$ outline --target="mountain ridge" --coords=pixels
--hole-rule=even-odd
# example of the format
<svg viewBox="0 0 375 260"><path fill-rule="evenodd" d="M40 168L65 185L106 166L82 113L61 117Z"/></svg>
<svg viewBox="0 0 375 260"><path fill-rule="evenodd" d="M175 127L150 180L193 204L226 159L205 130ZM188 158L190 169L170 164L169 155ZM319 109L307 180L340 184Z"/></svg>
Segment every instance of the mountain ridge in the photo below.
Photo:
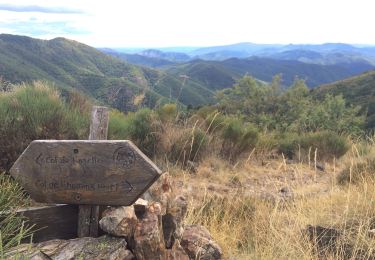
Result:
<svg viewBox="0 0 375 260"><path fill-rule="evenodd" d="M87 45L71 40L59 37L51 40L42 40L29 37L5 34L0 34L0 74L7 80L14 83L25 81L42 80L52 81L65 92L76 89L92 97L123 111L134 110L133 100L136 96L145 95L144 104L151 107L155 106L162 102L180 102L186 105L191 104L195 106L212 102L213 92L205 87L191 81L185 82L180 78L162 71L155 70L130 64Z"/></svg>

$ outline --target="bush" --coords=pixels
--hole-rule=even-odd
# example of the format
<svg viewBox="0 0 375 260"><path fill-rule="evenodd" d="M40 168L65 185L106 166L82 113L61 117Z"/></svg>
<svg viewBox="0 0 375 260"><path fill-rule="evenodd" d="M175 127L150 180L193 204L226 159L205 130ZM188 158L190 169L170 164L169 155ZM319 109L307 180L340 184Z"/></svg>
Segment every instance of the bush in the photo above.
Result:
<svg viewBox="0 0 375 260"><path fill-rule="evenodd" d="M232 162L236 160L238 156L239 156L244 152L248 151L252 148L254 148L257 142L258 138L258 132L256 128L251 125L247 125L247 126L243 124L242 120L235 118L229 117L224 121L224 125L222 131L222 135L223 141L221 151L222 156L227 158Z"/></svg>
<svg viewBox="0 0 375 260"><path fill-rule="evenodd" d="M261 133L258 138L258 141L256 145L256 149L255 151L257 155L271 157L269 156L274 156L277 148L278 146L278 139L275 133L269 132L271 133Z"/></svg>
<svg viewBox="0 0 375 260"><path fill-rule="evenodd" d="M217 111L215 111L206 116L205 121L206 126L209 133L214 133L219 131L223 129L225 120L225 116L219 112Z"/></svg>
<svg viewBox="0 0 375 260"><path fill-rule="evenodd" d="M109 114L108 138L108 139L113 140L122 140L130 138L130 136L129 123L125 114L117 110L111 110Z"/></svg>
<svg viewBox="0 0 375 260"><path fill-rule="evenodd" d="M171 148L170 156L169 156L172 161L178 162L184 165L189 161L198 161L202 160L205 151L207 147L207 136L205 132L198 128L185 129L187 130L182 131L181 136Z"/></svg>
<svg viewBox="0 0 375 260"><path fill-rule="evenodd" d="M342 185L348 183L352 183L356 184L362 181L370 179L375 182L375 158L368 158L363 161L359 162L356 163L356 164L348 166L341 171L338 176L338 183Z"/></svg>
<svg viewBox="0 0 375 260"><path fill-rule="evenodd" d="M77 109L71 107L62 101L57 90L45 83L41 82L35 82L29 85L25 84L17 87L13 92L6 92L0 93L0 120L1 124L0 131L0 170L8 170L13 163L27 146L32 141L36 139L74 139L87 138L89 126L89 115L81 112Z"/></svg>
<svg viewBox="0 0 375 260"><path fill-rule="evenodd" d="M161 121L166 122L170 122L177 118L177 105L175 104L169 103L171 104L166 104L157 110L157 113Z"/></svg>
<svg viewBox="0 0 375 260"><path fill-rule="evenodd" d="M161 127L159 123L155 118L155 116L150 109L141 109L139 111L125 115L117 111L112 111L110 115L109 126L109 139L128 139L135 143L143 152L149 156L153 156L156 151L156 146L158 142L159 138L159 134L161 131Z"/></svg>
<svg viewBox="0 0 375 260"><path fill-rule="evenodd" d="M16 214L16 210L22 206L26 205L27 200L21 186L16 183L12 180L10 176L0 173L0 187L1 191L0 196L0 217L1 215L0 224L0 259L5 259L4 254L11 248L19 244L20 244L21 240L31 235L31 228L25 226L24 218Z"/></svg>
<svg viewBox="0 0 375 260"><path fill-rule="evenodd" d="M305 135L301 137L300 141L301 149L307 151L311 146L311 151L317 151L317 158L321 160L332 160L335 158L339 158L345 154L349 150L350 146L346 138L335 133L330 131L324 131L322 132L317 132Z"/></svg>
<svg viewBox="0 0 375 260"><path fill-rule="evenodd" d="M278 136L277 135L278 143L278 152L283 154L283 155L289 159L293 159L298 151L299 147L300 137L295 133L285 133Z"/></svg>
<svg viewBox="0 0 375 260"><path fill-rule="evenodd" d="M280 136L278 151L283 154L290 159L294 158L299 151L302 158L309 156L313 157L316 151L318 160L333 160L333 158L339 158L345 154L349 150L350 146L346 138L333 132L329 131L321 131L323 132L307 133L302 135L298 135L295 133L285 134Z"/></svg>

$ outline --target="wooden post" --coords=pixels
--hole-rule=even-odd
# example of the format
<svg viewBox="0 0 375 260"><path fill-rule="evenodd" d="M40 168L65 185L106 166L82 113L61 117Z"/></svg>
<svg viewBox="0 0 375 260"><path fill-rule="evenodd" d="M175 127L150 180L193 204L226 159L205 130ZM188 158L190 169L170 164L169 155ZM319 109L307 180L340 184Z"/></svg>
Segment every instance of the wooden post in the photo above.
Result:
<svg viewBox="0 0 375 260"><path fill-rule="evenodd" d="M98 237L99 215L99 206L91 205L79 205L78 222L78 237L88 237L86 236L94 237ZM91 113L90 131L89 136L89 140L107 140L109 117L109 113L107 107L94 106Z"/></svg>

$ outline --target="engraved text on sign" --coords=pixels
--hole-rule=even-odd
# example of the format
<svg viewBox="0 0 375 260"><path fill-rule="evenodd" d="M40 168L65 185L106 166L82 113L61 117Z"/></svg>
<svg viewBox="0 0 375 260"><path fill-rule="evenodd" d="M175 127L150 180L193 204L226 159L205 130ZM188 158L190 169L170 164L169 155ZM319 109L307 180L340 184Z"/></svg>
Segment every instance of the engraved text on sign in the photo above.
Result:
<svg viewBox="0 0 375 260"><path fill-rule="evenodd" d="M38 140L31 143L11 169L11 174L20 181L24 187L36 201L43 202L79 204L115 205L130 205L160 176L161 172L136 146L129 141L96 141L76 140L70 141Z"/></svg>

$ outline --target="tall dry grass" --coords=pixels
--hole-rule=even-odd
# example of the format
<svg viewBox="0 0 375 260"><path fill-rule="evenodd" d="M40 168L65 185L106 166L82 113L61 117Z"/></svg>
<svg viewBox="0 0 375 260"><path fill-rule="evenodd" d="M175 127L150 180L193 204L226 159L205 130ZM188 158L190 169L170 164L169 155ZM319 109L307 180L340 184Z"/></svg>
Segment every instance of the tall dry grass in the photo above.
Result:
<svg viewBox="0 0 375 260"><path fill-rule="evenodd" d="M375 181L370 178L363 178L359 181L340 186L335 180L319 192L311 193L310 187L301 185L298 190L298 196L287 199L254 197L247 192L246 188L233 189L233 193L222 195L207 190L201 197L191 199L187 222L206 226L215 240L219 243L222 248L226 258L234 257L238 259L375 259ZM339 234L334 244L325 248L317 247L318 242L311 240L308 226L335 229ZM334 171L340 172L338 165L343 169L348 162L362 161L362 155L357 152L358 148L354 147L346 157L332 165L327 166L327 172L323 173L333 180L336 178ZM236 172L248 170L243 162L236 168ZM299 171L303 171L307 168L291 165L290 167ZM284 174L284 168L280 167L280 177ZM321 185L318 179L314 185ZM264 167L255 165L252 170L258 167ZM301 172L297 174L303 175L305 173Z"/></svg>

